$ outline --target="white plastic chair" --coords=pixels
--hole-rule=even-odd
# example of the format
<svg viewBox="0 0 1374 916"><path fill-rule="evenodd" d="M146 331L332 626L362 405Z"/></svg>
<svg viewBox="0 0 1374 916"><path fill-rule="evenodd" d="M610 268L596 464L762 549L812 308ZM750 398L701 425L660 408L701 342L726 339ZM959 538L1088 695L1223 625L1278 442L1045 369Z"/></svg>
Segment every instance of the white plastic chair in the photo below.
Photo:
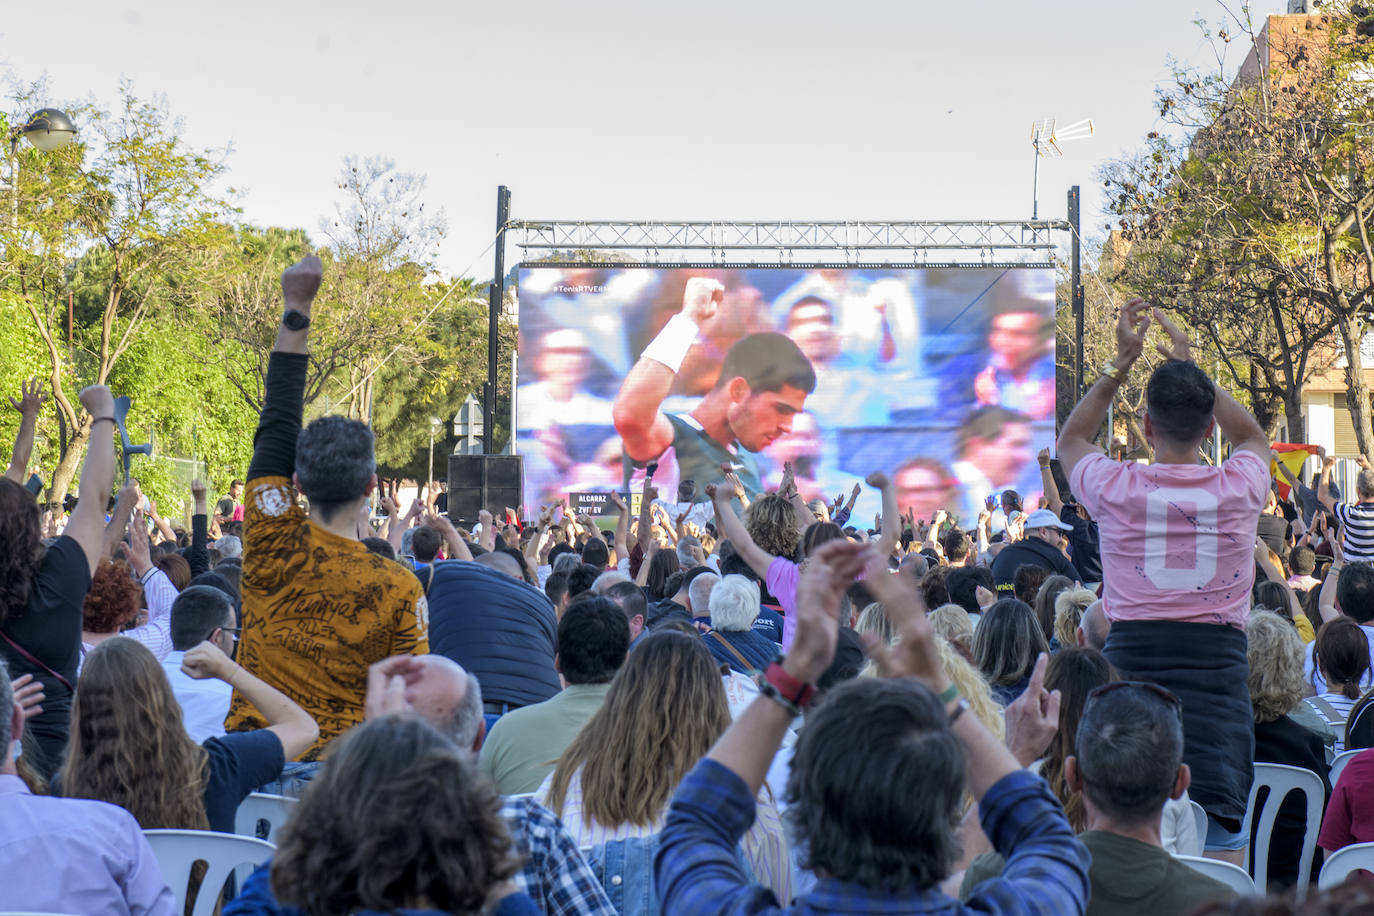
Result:
<svg viewBox="0 0 1374 916"><path fill-rule="evenodd" d="M1195 801L1190 799L1190 805L1196 826L1197 830L1199 846L1198 855L1200 856L1205 849L1206 839L1208 831L1208 818L1204 808L1200 804Z"/></svg>
<svg viewBox="0 0 1374 916"><path fill-rule="evenodd" d="M1327 889L1341 884L1353 872L1361 869L1374 871L1374 841L1346 846L1331 854L1326 858L1318 878L1318 888Z"/></svg>
<svg viewBox="0 0 1374 916"><path fill-rule="evenodd" d="M275 846L260 839L209 831L157 829L143 831L159 864L163 877L177 898L176 912L184 911L192 868L197 861L205 861L207 869L192 910L192 916L211 916L220 897L220 893L231 872L238 866L246 864L257 866L265 862L274 854Z"/></svg>
<svg viewBox="0 0 1374 916"><path fill-rule="evenodd" d="M259 793L252 793L241 802L236 812L235 823L235 834L261 839L275 844L275 837L280 827L288 820L295 808L299 803L298 799L284 796ZM267 827L266 836L258 836L259 821L266 822Z"/></svg>
<svg viewBox="0 0 1374 916"><path fill-rule="evenodd" d="M1336 784L1342 771L1351 760L1367 749L1354 749L1345 751L1335 757L1330 764L1329 781L1333 788Z"/></svg>
<svg viewBox="0 0 1374 916"><path fill-rule="evenodd" d="M1241 896L1253 896L1259 893L1255 883L1245 869L1229 862L1197 856L1174 856L1180 861L1199 872L1224 883Z"/></svg>
<svg viewBox="0 0 1374 916"><path fill-rule="evenodd" d="M1295 889L1296 901L1304 901L1310 879L1311 861L1315 852L1325 799L1325 788L1319 775L1309 769L1278 764L1256 762L1254 766L1254 779L1247 807L1246 824L1258 824L1255 839L1247 849L1247 870L1253 873L1255 886L1262 890L1267 888L1267 856L1276 818L1283 801L1291 791L1303 792L1306 802L1306 816L1298 879ZM1256 811L1258 793L1263 786L1270 789L1262 810Z"/></svg>

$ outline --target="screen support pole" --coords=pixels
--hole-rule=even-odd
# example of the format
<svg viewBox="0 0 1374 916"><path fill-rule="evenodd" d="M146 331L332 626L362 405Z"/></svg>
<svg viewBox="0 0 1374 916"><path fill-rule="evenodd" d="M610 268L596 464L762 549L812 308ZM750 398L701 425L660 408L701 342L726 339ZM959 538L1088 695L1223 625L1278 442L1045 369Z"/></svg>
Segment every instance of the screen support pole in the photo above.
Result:
<svg viewBox="0 0 1374 916"><path fill-rule="evenodd" d="M1077 184L1068 189L1067 200L1067 218L1071 234L1070 247L1071 285L1070 289L1072 314L1074 319L1074 395L1075 403L1083 397L1084 369L1083 355L1084 347L1084 293L1081 274L1080 211L1081 191Z"/></svg>
<svg viewBox="0 0 1374 916"><path fill-rule="evenodd" d="M505 286L505 231L509 218L511 194L506 186L499 186L497 197L497 231L494 260L494 273L489 292L487 379L484 389L484 453L490 455L495 454L496 399L499 353L499 318L503 305Z"/></svg>

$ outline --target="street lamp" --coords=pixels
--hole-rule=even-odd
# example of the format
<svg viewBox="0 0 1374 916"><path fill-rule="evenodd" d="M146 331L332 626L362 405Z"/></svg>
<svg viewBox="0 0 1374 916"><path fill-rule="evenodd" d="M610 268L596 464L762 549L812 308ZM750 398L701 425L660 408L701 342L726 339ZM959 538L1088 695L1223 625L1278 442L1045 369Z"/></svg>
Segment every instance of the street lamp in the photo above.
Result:
<svg viewBox="0 0 1374 916"><path fill-rule="evenodd" d="M69 144L75 137L77 130L69 116L63 111L53 108L45 108L33 114L23 125L9 129L8 175L0 175L0 191L10 191L12 195L11 223L14 229L18 229L18 211L19 207L18 184L19 159L17 155L20 138L26 138L34 147L43 152L51 152Z"/></svg>
<svg viewBox="0 0 1374 916"><path fill-rule="evenodd" d="M431 416L430 421L429 467L428 474L428 484L429 490L432 494L434 481L433 474L433 464L435 435L442 426L444 422L439 418Z"/></svg>

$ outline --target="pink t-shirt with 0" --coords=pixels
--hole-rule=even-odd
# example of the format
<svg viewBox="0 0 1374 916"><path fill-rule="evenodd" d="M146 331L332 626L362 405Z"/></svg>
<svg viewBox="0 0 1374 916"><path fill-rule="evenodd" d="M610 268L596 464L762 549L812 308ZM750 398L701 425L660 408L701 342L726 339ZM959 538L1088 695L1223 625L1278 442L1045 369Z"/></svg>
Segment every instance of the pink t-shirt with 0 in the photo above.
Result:
<svg viewBox="0 0 1374 916"><path fill-rule="evenodd" d="M1141 464L1115 461L1098 452L1075 465L1069 482L1073 492L1099 525L1105 612L1110 620L1164 620L1245 626L1254 574L1254 554L1258 517L1270 485L1268 461L1249 451L1238 451L1218 468L1202 465Z"/></svg>

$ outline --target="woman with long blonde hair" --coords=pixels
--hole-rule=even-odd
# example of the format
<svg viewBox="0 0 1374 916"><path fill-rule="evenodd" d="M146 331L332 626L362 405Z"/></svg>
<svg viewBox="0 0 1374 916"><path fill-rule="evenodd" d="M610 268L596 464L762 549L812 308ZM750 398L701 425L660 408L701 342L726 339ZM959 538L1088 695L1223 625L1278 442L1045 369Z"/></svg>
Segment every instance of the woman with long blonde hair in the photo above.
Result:
<svg viewBox="0 0 1374 916"><path fill-rule="evenodd" d="M209 738L199 745L184 730L182 710L160 665L147 647L132 639L117 637L101 642L87 654L77 686L66 757L53 785L56 794L109 802L127 809L144 829L207 829L233 833L235 811L242 799L260 785L279 777L284 762L307 750L319 731L309 715L291 700L230 660L219 648L206 641L186 652L182 669L193 678L216 677L233 685L262 713L268 724L264 729Z"/></svg>
<svg viewBox="0 0 1374 916"><path fill-rule="evenodd" d="M731 721L720 670L699 638L670 630L651 635L638 644L614 679L600 709L565 750L535 797L561 818L580 846L598 846L610 841L652 836L662 828L670 798L682 779L710 749ZM779 814L771 798L758 800L757 820L740 844L757 878L784 900L792 897L789 862Z"/></svg>

